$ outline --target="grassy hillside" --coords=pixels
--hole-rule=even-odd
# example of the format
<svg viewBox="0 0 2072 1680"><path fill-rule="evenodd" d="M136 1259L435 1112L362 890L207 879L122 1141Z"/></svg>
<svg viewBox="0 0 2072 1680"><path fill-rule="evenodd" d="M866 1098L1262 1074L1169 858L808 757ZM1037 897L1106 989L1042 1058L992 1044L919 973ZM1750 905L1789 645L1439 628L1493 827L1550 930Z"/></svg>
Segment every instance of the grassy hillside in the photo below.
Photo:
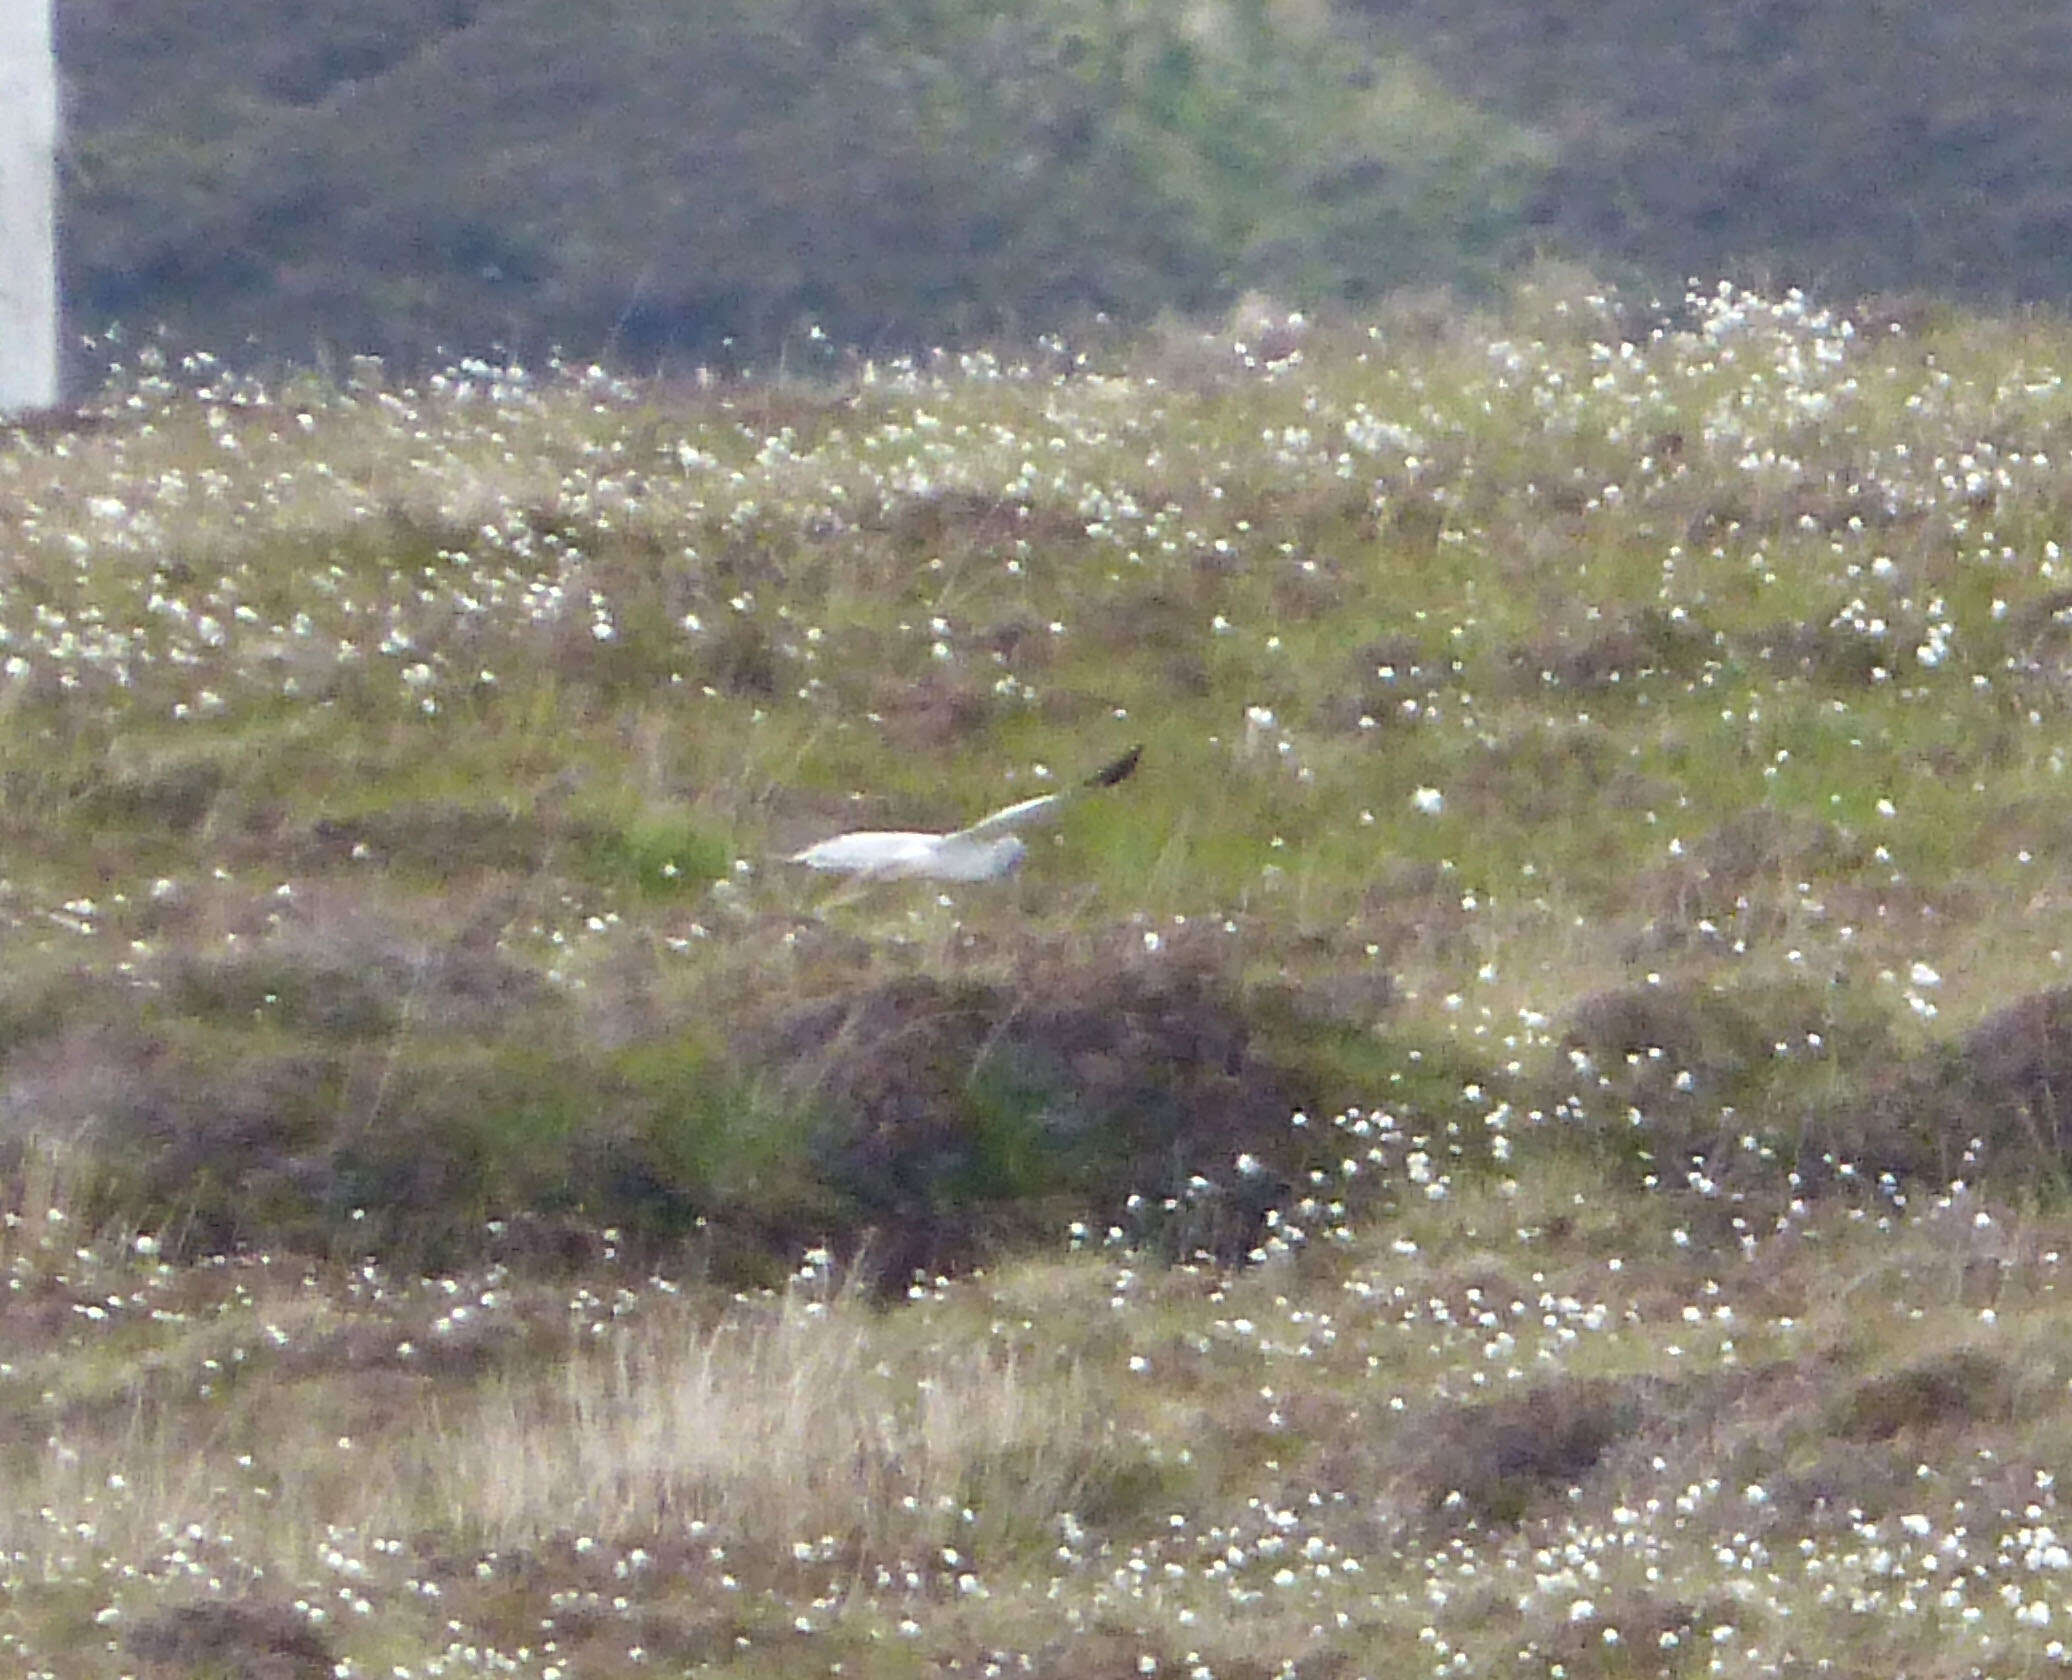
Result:
<svg viewBox="0 0 2072 1680"><path fill-rule="evenodd" d="M268 6L249 0L62 0L57 15L67 97L63 264L74 331L157 327L246 359L380 352L415 369L501 344L529 356L552 344L643 371L742 356L760 367L813 326L880 351L1061 331L1101 311L1140 327L1163 310L1220 312L1247 289L1358 308L1406 286L1482 295L1538 250L1676 294L1690 274L1759 274L1833 298L1880 290L1965 297L1985 307L2066 297L2072 274L2072 130L2061 90L2072 75L2072 19L2029 0L1891 0L1847 9L1733 0L1680 9L1642 0L904 0L612 0L579 11L547 0ZM83 354L70 370L84 389L101 370Z"/></svg>
<svg viewBox="0 0 2072 1680"><path fill-rule="evenodd" d="M2059 89L2072 62L2072 18L2019 0L1976 0L1957 8L1894 0L1848 9L1778 6L1755 0L1685 10L1628 0L1349 0L1354 13L1384 21L1463 98L1543 134L1557 162L1534 195L1529 216L1546 238L1601 265L1623 260L1654 276L1754 271L1844 296L1876 289L1964 296L1986 304L2065 299L2072 266L2072 212L2060 163L2072 142Z"/></svg>
<svg viewBox="0 0 2072 1680"><path fill-rule="evenodd" d="M1490 1673L2043 1672L2064 1654L2054 1485L2072 1422L2061 1302L2072 1023L2065 969L2068 332L2054 324L1844 315L1722 288L1658 320L1611 297L1538 288L1489 319L1400 314L1342 333L1283 319L1104 350L829 365L778 383L629 384L577 366L267 382L144 356L77 422L12 433L0 458L0 1193L0 1477L0 1653L48 1674ZM832 886L781 859L844 826L949 826L1141 744L1138 776L1077 806L1010 882Z"/></svg>
<svg viewBox="0 0 2072 1680"><path fill-rule="evenodd" d="M126 0L67 0L60 49L71 80L64 219L72 319L82 332L170 323L185 341L294 358L376 351L418 369L464 353L537 354L552 345L645 370L740 356L762 363L815 326L846 343L904 348L1054 330L1104 311L1141 323L1164 309L1222 308L1249 287L1365 300L1394 285L1485 284L1519 251L1519 205L1545 167L1530 135L1466 107L1417 66L1325 8L1281 0L892 4L869 0L612 0L577 11L549 0L300 9L180 3L140 19Z"/></svg>

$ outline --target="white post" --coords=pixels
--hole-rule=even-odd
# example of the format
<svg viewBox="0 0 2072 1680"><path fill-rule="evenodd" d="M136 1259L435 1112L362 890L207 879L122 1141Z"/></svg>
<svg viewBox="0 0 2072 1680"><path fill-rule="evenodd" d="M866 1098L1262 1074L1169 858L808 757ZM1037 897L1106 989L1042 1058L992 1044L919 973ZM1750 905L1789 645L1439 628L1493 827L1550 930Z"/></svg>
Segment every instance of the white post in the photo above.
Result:
<svg viewBox="0 0 2072 1680"><path fill-rule="evenodd" d="M0 414L52 406L58 401L58 323L55 248L55 154L57 138L56 72L49 0L0 0Z"/></svg>

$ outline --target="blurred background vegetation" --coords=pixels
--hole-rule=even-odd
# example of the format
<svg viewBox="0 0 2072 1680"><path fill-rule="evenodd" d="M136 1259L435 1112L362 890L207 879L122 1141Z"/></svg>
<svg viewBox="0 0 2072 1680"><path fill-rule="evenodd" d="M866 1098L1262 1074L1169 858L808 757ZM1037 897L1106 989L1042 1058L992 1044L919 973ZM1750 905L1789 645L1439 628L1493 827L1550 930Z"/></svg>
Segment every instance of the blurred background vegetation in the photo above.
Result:
<svg viewBox="0 0 2072 1680"><path fill-rule="evenodd" d="M1687 275L1727 273L1836 291L1919 289L2005 302L2060 298L2072 273L2071 15L2013 0L1888 0L1842 10L1741 0L1694 9L1630 0L908 0L320 0L290 9L239 0L59 0L69 128L64 209L68 303L75 330L158 327L224 352L379 353L410 362L491 348L605 357L634 369L769 358L812 332L870 352L1227 308L1251 289L1308 309L1421 287L1474 297L1533 256L1558 255L1677 296Z"/></svg>

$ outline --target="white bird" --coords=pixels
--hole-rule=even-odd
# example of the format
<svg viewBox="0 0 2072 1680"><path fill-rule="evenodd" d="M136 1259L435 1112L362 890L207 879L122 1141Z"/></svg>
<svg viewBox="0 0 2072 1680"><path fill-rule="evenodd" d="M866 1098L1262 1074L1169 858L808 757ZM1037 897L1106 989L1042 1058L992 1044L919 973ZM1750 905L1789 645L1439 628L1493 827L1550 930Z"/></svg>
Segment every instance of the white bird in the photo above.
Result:
<svg viewBox="0 0 2072 1680"><path fill-rule="evenodd" d="M993 812L968 827L955 832L857 831L834 836L792 855L789 860L821 871L845 873L871 880L922 878L949 881L991 880L1014 871L1026 854L1027 847L1015 831L1054 820L1082 792L1113 786L1135 771L1143 748L1138 747L1088 777L1080 787L1025 800Z"/></svg>

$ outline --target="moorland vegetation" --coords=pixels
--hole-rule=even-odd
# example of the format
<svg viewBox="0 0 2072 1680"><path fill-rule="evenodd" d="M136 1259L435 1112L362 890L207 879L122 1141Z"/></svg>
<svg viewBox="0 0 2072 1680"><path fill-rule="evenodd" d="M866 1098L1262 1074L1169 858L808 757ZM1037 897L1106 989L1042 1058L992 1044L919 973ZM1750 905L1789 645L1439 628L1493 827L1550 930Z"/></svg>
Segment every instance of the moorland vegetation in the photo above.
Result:
<svg viewBox="0 0 2072 1680"><path fill-rule="evenodd" d="M0 1212L0 1656L24 1673L91 1677L745 1674L2042 1674L2061 1665L2071 1559L2054 1503L2072 1432L2065 1308L2072 579L2072 335L2062 325L1704 289L1665 309L1549 278L1485 316L1397 306L1356 327L1280 317L1135 341L825 362L782 378L637 382L576 364L270 377L143 354L85 412L11 430L0 453ZM953 825L1142 745L1137 775L1074 808L1010 881L829 886L781 858L840 828Z"/></svg>

